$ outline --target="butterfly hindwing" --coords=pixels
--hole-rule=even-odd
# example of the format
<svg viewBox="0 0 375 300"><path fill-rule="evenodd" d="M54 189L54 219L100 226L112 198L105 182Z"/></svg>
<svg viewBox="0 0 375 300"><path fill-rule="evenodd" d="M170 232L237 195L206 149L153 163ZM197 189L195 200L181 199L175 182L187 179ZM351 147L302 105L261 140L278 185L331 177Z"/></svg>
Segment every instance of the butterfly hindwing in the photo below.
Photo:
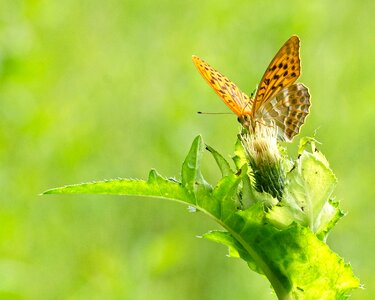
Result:
<svg viewBox="0 0 375 300"><path fill-rule="evenodd" d="M252 106L252 102L250 98L244 93L231 81L225 76L216 70L203 60L196 56L193 56L192 58L195 65L203 77L230 109L238 116L245 114L249 114Z"/></svg>
<svg viewBox="0 0 375 300"><path fill-rule="evenodd" d="M308 89L301 83L289 85L275 96L262 104L256 114L256 118L264 120L266 124L270 124L273 122L278 128L278 135L281 140L291 141L293 137L299 133L300 128L303 124L305 119L309 112L310 104L310 95Z"/></svg>

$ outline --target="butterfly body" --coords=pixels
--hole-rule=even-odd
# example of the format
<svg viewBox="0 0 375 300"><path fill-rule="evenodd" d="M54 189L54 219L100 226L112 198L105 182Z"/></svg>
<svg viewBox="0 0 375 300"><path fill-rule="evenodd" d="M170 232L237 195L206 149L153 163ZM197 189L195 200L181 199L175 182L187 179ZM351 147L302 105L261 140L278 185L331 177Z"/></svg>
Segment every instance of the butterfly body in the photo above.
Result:
<svg viewBox="0 0 375 300"><path fill-rule="evenodd" d="M237 116L240 123L246 128L253 132L258 123L268 126L276 126L279 139L289 141L298 133L305 119L309 112L310 102L310 95L307 88L301 83L294 83L300 75L299 38L293 35L282 47L271 62L263 76L254 97L250 97L239 89L234 83L197 56L193 56L193 61L201 74L205 78L208 83L225 103Z"/></svg>

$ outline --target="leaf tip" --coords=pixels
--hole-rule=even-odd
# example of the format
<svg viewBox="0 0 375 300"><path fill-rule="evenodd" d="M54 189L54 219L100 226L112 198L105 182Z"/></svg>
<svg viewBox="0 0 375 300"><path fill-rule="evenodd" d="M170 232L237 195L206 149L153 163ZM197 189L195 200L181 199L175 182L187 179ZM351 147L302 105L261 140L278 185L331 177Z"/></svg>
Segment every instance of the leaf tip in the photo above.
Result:
<svg viewBox="0 0 375 300"><path fill-rule="evenodd" d="M201 135L197 135L194 139L192 144L195 145L196 145L197 149L202 149L203 139Z"/></svg>
<svg viewBox="0 0 375 300"><path fill-rule="evenodd" d="M53 189L49 189L38 194L38 196L41 196L50 194L54 194L58 193L59 188L51 188Z"/></svg>

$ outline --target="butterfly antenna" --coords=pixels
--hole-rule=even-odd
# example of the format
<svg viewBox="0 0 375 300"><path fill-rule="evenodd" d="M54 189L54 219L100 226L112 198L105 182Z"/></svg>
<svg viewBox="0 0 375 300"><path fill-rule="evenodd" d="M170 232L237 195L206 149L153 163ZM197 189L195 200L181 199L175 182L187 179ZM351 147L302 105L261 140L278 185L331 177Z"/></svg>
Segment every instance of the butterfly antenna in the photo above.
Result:
<svg viewBox="0 0 375 300"><path fill-rule="evenodd" d="M203 112L199 111L196 113L201 114L216 115L222 115L231 114L233 113L227 112Z"/></svg>

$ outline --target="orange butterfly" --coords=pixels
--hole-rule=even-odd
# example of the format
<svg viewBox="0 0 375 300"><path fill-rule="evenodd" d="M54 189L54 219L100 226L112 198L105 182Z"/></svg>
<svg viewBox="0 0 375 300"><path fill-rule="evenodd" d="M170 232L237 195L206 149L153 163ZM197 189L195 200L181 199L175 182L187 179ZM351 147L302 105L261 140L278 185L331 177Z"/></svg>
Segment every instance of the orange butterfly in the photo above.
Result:
<svg viewBox="0 0 375 300"><path fill-rule="evenodd" d="M298 37L293 34L281 48L271 62L264 74L257 89L255 97L250 97L243 92L230 80L197 56L192 57L194 63L203 77L231 110L238 116L238 120L245 128L254 129L257 122L277 127L279 140L291 141L295 135L299 133L300 128L309 112L310 102L310 95L307 88L301 83L293 83L300 77L300 59L299 55L300 41Z"/></svg>

